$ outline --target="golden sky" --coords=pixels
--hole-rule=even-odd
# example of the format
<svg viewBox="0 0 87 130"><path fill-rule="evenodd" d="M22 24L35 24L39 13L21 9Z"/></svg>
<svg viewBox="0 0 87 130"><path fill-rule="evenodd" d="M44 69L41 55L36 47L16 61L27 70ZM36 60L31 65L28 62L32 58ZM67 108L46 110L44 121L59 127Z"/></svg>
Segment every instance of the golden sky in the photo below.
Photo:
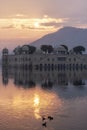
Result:
<svg viewBox="0 0 87 130"><path fill-rule="evenodd" d="M1 18L0 21L0 38L4 39L5 36L6 39L15 38L30 38L28 37L32 38L32 37L36 38L45 34L48 33L56 31L58 29L57 25L58 27L58 24L60 24L64 22L66 22L67 19L65 18L52 18L46 15L45 15L41 18L30 18L26 17L22 14L16 14L16 16L9 18ZM9 30L9 34L8 32ZM33 37L32 35L33 33Z"/></svg>
<svg viewBox="0 0 87 130"><path fill-rule="evenodd" d="M62 0L0 0L0 41L2 46L4 46L9 43L7 42L10 41L16 41L14 44L16 45L17 43L17 39L19 39L21 41L27 41L31 42L49 33L55 32L56 31L62 27L65 26L69 26L82 27L86 28L87 26L87 19L86 15L87 9L87 1L85 0Z"/></svg>

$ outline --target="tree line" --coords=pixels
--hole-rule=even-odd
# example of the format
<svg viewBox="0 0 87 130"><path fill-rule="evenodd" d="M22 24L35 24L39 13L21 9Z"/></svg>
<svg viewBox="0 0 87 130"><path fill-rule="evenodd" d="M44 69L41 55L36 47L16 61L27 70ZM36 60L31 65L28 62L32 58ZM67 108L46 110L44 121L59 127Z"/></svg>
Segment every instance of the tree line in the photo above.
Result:
<svg viewBox="0 0 87 130"><path fill-rule="evenodd" d="M35 53L36 49L36 47L35 46L27 45L23 45L28 47L28 49L23 49L23 47L18 47L13 50L14 53L16 54L20 54L24 53L27 54L31 54ZM77 54L83 54L81 53L85 52L86 48L85 50L85 47L81 46L77 46L73 48L73 49L69 51L68 46L64 45L61 45L61 47L64 47L68 55L70 51L72 51ZM54 50L53 46L51 45L41 45L40 50L46 54L46 53L50 53L49 54L53 52Z"/></svg>

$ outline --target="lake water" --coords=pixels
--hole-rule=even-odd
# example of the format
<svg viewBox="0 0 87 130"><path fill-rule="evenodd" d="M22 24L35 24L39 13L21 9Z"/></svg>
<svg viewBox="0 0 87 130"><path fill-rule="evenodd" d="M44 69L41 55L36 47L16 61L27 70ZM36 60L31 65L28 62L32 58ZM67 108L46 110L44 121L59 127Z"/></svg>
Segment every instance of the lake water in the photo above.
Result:
<svg viewBox="0 0 87 130"><path fill-rule="evenodd" d="M2 68L4 69L0 71L0 130L87 130L87 70L69 71L60 71L42 72L34 71L30 72L27 70L14 69ZM53 120L49 120L48 117L49 116L53 117ZM46 126L42 124L46 121ZM44 119L41 117L45 117L45 120L41 120Z"/></svg>

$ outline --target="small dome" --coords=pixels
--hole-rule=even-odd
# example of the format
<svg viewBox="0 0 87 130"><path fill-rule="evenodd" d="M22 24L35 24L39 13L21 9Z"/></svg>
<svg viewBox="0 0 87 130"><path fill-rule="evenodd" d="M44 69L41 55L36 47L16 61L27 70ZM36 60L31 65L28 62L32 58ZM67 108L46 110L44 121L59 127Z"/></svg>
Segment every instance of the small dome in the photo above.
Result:
<svg viewBox="0 0 87 130"><path fill-rule="evenodd" d="M29 51L29 46L28 45L24 45L23 47L22 45L22 51Z"/></svg>
<svg viewBox="0 0 87 130"><path fill-rule="evenodd" d="M67 54L67 51L65 47L60 45L61 46L59 46L55 48L54 47L54 52L58 54Z"/></svg>
<svg viewBox="0 0 87 130"><path fill-rule="evenodd" d="M5 47L2 51L3 54L8 54L8 49L6 48Z"/></svg>
<svg viewBox="0 0 87 130"><path fill-rule="evenodd" d="M60 46L55 49L60 50L66 51L66 49L62 46Z"/></svg>

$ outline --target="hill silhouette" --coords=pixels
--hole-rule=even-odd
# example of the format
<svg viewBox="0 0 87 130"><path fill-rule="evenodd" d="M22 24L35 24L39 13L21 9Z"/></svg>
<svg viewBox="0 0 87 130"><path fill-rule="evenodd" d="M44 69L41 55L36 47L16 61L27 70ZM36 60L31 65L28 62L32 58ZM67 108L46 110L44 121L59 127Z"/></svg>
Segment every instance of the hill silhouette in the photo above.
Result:
<svg viewBox="0 0 87 130"><path fill-rule="evenodd" d="M49 44L54 46L54 47L58 46L62 44L67 45L69 48L70 50L73 46L74 47L78 45L83 45L87 50L87 29L84 29L72 27L64 27L59 30L53 33L49 34L48 34L37 40L31 43L33 45L37 47L39 47L44 44L49 45Z"/></svg>

